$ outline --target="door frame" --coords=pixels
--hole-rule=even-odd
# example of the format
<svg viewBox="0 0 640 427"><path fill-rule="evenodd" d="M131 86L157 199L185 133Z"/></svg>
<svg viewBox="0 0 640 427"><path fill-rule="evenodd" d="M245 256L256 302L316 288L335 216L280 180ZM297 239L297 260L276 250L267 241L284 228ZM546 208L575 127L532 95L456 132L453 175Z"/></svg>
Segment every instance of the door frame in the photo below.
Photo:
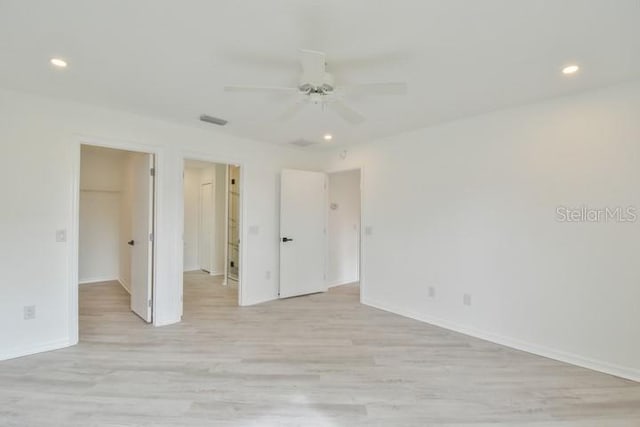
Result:
<svg viewBox="0 0 640 427"><path fill-rule="evenodd" d="M366 286L365 285L365 270L363 261L365 252L364 237L364 233L363 233L365 221L364 196L365 191L364 182L364 166L355 166L351 167L331 169L324 172L328 175L344 172L359 171L360 173L360 219L359 242L359 260L358 260L360 296L360 303L366 300L365 295ZM330 186L328 183L328 196L330 193ZM327 204L327 212L330 208ZM329 213L327 213L328 218Z"/></svg>
<svg viewBox="0 0 640 427"><path fill-rule="evenodd" d="M79 342L79 300L78 296L79 286L78 276L79 272L79 215L81 151L83 145L150 154L154 156L154 168L157 169L164 159L164 152L161 147L136 142L81 135L77 135L74 139L72 146L72 177L71 192L72 200L71 221L67 236L67 240L70 254L69 259L68 305L69 309L68 322L70 346ZM154 326L158 326L155 311L157 304L157 293L155 287L155 279L157 275L157 258L158 223L161 213L158 208L162 199L162 175L156 172L153 191L153 234L154 238L152 244L153 261L152 274L152 322Z"/></svg>
<svg viewBox="0 0 640 427"><path fill-rule="evenodd" d="M184 172L185 160L195 160L212 163L228 165L232 164L240 167L239 200L239 229L240 239L239 258L241 264L238 273L238 306L246 306L245 299L244 285L246 274L246 253L247 231L245 226L246 210L245 196L246 176L246 167L244 163L236 159L220 157L198 151L188 150L182 150L178 155L180 164L179 171L179 198L182 202L178 215L177 223L181 232L181 238L177 249L177 253L180 276L179 280L180 296L180 313L183 314L184 282L183 278L184 274ZM226 265L228 240L228 233L225 231L225 257L224 280L227 280L228 269ZM228 228L228 200L225 203L225 230ZM228 184L228 167L225 175L226 189ZM228 195L228 188L226 192Z"/></svg>
<svg viewBox="0 0 640 427"><path fill-rule="evenodd" d="M229 253L230 255L229 246L230 235L229 232L229 222L230 218L229 209L231 205L230 201L231 197L230 191L231 189L230 176L231 166L236 166L240 168L239 199L238 216L239 214L239 227L242 223L242 206L243 184L244 180L243 173L243 167L240 163L226 163L225 172L224 221L225 226L224 231L224 280L223 284L227 286L230 279ZM243 242L242 230L239 228L238 232L241 242ZM240 284L240 269L238 269L238 275L237 280ZM241 254L239 252L239 258L242 264ZM240 251L244 245L240 245Z"/></svg>

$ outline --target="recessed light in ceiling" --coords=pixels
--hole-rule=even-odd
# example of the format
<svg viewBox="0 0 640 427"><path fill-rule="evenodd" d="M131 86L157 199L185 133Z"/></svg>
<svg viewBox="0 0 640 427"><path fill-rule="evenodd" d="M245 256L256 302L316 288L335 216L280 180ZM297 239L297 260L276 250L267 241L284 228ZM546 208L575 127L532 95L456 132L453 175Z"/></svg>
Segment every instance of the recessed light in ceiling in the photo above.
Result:
<svg viewBox="0 0 640 427"><path fill-rule="evenodd" d="M51 58L50 63L55 66L59 68L66 68L68 64L67 63L65 60L58 58Z"/></svg>
<svg viewBox="0 0 640 427"><path fill-rule="evenodd" d="M579 70L579 66L577 65L568 65L562 69L563 74L568 75L574 74Z"/></svg>
<svg viewBox="0 0 640 427"><path fill-rule="evenodd" d="M333 139L333 136L330 134L326 134L323 136L324 140L329 141Z"/></svg>

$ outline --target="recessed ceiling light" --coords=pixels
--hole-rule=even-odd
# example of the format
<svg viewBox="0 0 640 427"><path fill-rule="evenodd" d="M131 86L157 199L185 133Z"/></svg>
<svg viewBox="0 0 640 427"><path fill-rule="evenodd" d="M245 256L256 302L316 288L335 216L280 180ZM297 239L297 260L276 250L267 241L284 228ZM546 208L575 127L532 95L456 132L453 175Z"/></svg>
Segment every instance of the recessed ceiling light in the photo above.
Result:
<svg viewBox="0 0 640 427"><path fill-rule="evenodd" d="M332 140L333 136L330 134L326 134L323 136L324 140L328 141Z"/></svg>
<svg viewBox="0 0 640 427"><path fill-rule="evenodd" d="M562 71L564 73L562 74L568 75L576 73L579 69L579 66L577 65L571 65L564 67Z"/></svg>
<svg viewBox="0 0 640 427"><path fill-rule="evenodd" d="M52 58L50 61L51 64L57 67L61 68L65 68L67 67L67 63L65 60L58 58Z"/></svg>

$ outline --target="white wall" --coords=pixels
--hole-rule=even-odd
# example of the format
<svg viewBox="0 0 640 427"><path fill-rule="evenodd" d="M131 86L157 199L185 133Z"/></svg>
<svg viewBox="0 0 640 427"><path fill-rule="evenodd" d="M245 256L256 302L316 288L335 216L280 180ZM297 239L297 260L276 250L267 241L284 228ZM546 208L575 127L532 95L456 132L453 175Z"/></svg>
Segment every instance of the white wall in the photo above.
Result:
<svg viewBox="0 0 640 427"><path fill-rule="evenodd" d="M335 286L359 281L360 213L360 170L352 170L329 174L329 196L328 229L328 244L329 248L327 280L329 286Z"/></svg>
<svg viewBox="0 0 640 427"><path fill-rule="evenodd" d="M84 190L80 193L79 250L79 283L89 283L105 281L118 280L119 276L119 240L120 218L120 193L114 192L101 192Z"/></svg>
<svg viewBox="0 0 640 427"><path fill-rule="evenodd" d="M184 218L185 227L184 234L184 271L198 270L200 268L198 260L198 242L199 200L200 173L199 169L185 168L184 175L184 209L185 207Z"/></svg>
<svg viewBox="0 0 640 427"><path fill-rule="evenodd" d="M0 272L0 359L12 357L73 344L77 338L73 320L75 308L71 307L71 260L75 255L70 244L55 242L56 229L66 229L73 237L72 221L74 164L79 156L78 141L127 141L158 152L158 206L156 256L155 322L158 326L180 321L180 279L183 271L176 261L182 258L182 219L183 213L182 185L183 153L188 152L187 157L208 156L219 161L244 164L245 224L258 232L242 236L246 251L242 304L251 304L277 298L278 280L278 193L279 171L283 168L318 168L316 157L300 151L230 136L212 126L199 123L194 117L194 127L162 121L134 114L4 90L0 90L0 192L3 196L3 207L0 211ZM36 320L22 321L25 305L36 305ZM39 197L25 197L37 189ZM271 278L267 279L266 271L271 271Z"/></svg>
<svg viewBox="0 0 640 427"><path fill-rule="evenodd" d="M114 280L119 279L119 243L120 215L124 165L124 153L112 150L97 149L90 147L83 147L81 155L80 203L79 242L79 279L80 283Z"/></svg>
<svg viewBox="0 0 640 427"><path fill-rule="evenodd" d="M126 180L126 177L124 173L126 152L119 150L106 149L98 147L83 146L81 152L80 186L81 190L106 191L117 192L121 191Z"/></svg>
<svg viewBox="0 0 640 427"><path fill-rule="evenodd" d="M556 220L557 206L604 208L630 205L640 209L640 80L627 84L529 106L502 111L405 134L349 149L345 161L336 152L331 154L330 169L364 166L364 227L372 227L370 235L364 232L362 282L364 303L516 347L640 380L640 223L561 223ZM463 305L463 294L471 294L471 306ZM428 286L435 287L435 298L429 298Z"/></svg>

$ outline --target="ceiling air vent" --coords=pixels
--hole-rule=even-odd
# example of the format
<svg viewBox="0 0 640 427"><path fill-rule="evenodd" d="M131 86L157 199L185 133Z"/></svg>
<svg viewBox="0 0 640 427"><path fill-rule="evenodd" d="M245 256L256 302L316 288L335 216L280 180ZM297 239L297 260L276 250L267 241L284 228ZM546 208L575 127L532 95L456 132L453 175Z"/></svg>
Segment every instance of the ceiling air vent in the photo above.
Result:
<svg viewBox="0 0 640 427"><path fill-rule="evenodd" d="M294 145L300 147L307 147L318 144L317 142L307 140L303 139L299 139L297 140L292 142L289 144Z"/></svg>
<svg viewBox="0 0 640 427"><path fill-rule="evenodd" d="M229 122L226 120L222 119L204 114L202 114L199 118L201 121L210 123L215 124L220 126L224 126Z"/></svg>

